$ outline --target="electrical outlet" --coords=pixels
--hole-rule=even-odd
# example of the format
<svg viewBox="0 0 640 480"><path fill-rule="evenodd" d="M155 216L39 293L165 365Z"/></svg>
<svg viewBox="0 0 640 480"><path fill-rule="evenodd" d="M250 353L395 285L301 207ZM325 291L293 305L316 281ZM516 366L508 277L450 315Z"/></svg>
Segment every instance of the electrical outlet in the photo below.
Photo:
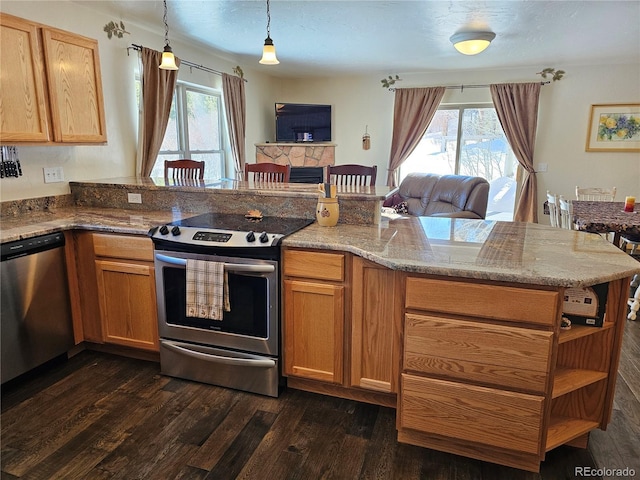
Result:
<svg viewBox="0 0 640 480"><path fill-rule="evenodd" d="M43 168L44 180L45 183L52 183L63 182L64 180L63 168L59 166L60 167L47 167Z"/></svg>
<svg viewBox="0 0 640 480"><path fill-rule="evenodd" d="M141 194L139 193L129 193L127 194L128 198L128 202L130 203L134 203L141 204L142 202Z"/></svg>

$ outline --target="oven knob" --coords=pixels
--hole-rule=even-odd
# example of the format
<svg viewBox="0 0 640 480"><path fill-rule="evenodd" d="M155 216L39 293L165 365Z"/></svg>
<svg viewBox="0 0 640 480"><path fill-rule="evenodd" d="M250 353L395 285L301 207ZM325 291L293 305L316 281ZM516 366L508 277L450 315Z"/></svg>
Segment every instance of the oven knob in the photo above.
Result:
<svg viewBox="0 0 640 480"><path fill-rule="evenodd" d="M171 230L172 235L176 236L180 235L181 232L180 231L179 226L175 225Z"/></svg>
<svg viewBox="0 0 640 480"><path fill-rule="evenodd" d="M249 242L254 242L255 240L255 235L253 231L249 231L246 236L246 241Z"/></svg>
<svg viewBox="0 0 640 480"><path fill-rule="evenodd" d="M265 243L269 241L268 235L266 232L262 232L260 236L259 235L259 239L261 243Z"/></svg>
<svg viewBox="0 0 640 480"><path fill-rule="evenodd" d="M164 226L160 227L159 232L163 235L167 235L169 231L168 227L166 225L162 225Z"/></svg>

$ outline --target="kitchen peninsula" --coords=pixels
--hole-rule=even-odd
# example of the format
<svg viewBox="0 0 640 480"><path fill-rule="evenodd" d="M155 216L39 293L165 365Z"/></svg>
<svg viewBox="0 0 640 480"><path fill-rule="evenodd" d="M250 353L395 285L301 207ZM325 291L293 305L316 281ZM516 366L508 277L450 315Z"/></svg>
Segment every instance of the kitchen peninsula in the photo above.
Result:
<svg viewBox="0 0 640 480"><path fill-rule="evenodd" d="M284 366L289 386L396 407L399 441L537 472L546 452L564 444L586 447L590 430L606 427L610 420L630 279L639 264L600 236L527 223L423 217L400 217L369 226L342 225L329 230L315 224L284 239ZM596 285L607 285L605 322L602 327L575 325L569 330L560 330L566 291Z"/></svg>
<svg viewBox="0 0 640 480"><path fill-rule="evenodd" d="M399 441L534 471L538 470L546 452L560 445L586 446L590 429L605 428L610 419L630 278L640 271L637 263L598 235L521 223L439 218L367 216L373 221L356 221L332 227L312 225L283 239L283 288L284 372L291 387L396 407ZM167 185L113 181L72 183L72 200L60 207L10 218L3 204L2 242L60 230L88 235L97 230L100 241L133 237L145 243L148 228L202 211L231 208L244 212L248 204L258 204L272 215L276 206L286 213L302 205L300 216L312 216L318 194L309 186L283 186L281 191L240 185L235 191L221 183L200 187ZM608 286L604 326L600 327L577 325L566 331L559 329L565 290L603 284ZM372 192L339 192L340 201L368 199L377 208L390 191L376 187ZM141 193L143 204L127 204L127 193ZM69 249L78 262L94 258ZM149 265L148 259L131 261L133 265Z"/></svg>

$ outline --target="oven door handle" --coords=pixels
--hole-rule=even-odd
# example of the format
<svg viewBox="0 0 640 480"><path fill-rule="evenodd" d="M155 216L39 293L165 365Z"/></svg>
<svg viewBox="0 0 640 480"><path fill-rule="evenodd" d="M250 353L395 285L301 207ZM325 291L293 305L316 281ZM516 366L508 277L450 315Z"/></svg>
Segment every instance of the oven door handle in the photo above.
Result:
<svg viewBox="0 0 640 480"><path fill-rule="evenodd" d="M271 273L275 271L275 267L273 265L265 264L242 264L224 263L225 270L229 271L253 273ZM171 257L163 254L155 253L155 258L159 261L179 266L186 266L187 260L182 258Z"/></svg>
<svg viewBox="0 0 640 480"><path fill-rule="evenodd" d="M219 363L240 366L267 368L272 368L276 366L276 361L269 359L250 359L226 357L207 353L204 353L192 350L167 342L162 344L166 348L175 352L183 354L190 357L207 360L214 360Z"/></svg>

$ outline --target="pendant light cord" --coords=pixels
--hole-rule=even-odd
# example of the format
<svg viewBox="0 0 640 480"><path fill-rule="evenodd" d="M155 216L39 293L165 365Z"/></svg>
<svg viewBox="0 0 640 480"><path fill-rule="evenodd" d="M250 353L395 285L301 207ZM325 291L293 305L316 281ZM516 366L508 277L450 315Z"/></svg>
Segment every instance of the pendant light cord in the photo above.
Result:
<svg viewBox="0 0 640 480"><path fill-rule="evenodd" d="M168 26L167 13L167 2L168 1L164 0L164 12L163 19L165 30L165 47L170 45L169 44L169 40L168 36L169 30Z"/></svg>
<svg viewBox="0 0 640 480"><path fill-rule="evenodd" d="M270 4L269 0L267 0L267 37L270 37Z"/></svg>

